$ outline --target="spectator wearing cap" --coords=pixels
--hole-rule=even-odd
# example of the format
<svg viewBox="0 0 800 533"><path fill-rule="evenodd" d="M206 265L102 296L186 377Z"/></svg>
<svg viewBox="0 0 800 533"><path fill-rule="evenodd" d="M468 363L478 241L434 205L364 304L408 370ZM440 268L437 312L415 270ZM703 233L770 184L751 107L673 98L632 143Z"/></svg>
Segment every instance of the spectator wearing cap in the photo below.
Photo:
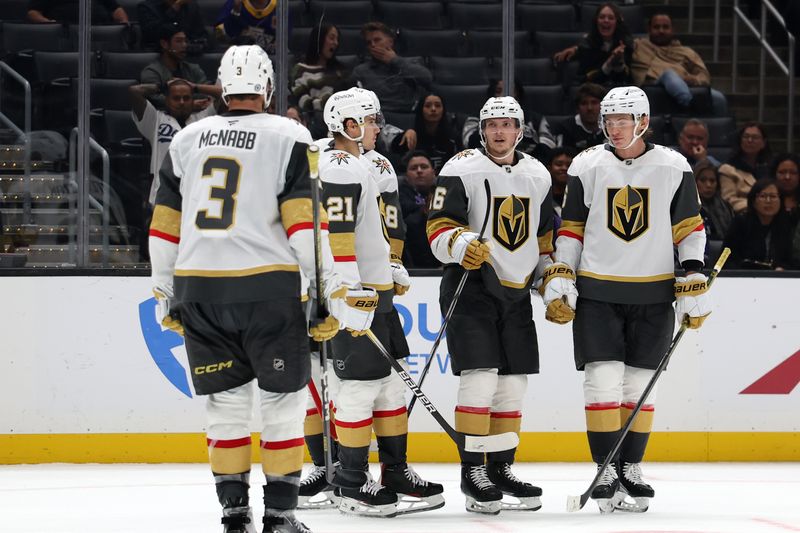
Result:
<svg viewBox="0 0 800 533"><path fill-rule="evenodd" d="M432 76L429 70L422 65L407 58L400 57L394 50L394 35L390 28L381 22L369 22L362 27L362 35L366 42L369 59L353 69L353 79L359 86L374 91L381 102L381 107L383 111L409 113L414 110L414 105L423 92L431 89Z"/></svg>
<svg viewBox="0 0 800 533"><path fill-rule="evenodd" d="M159 42L162 37L162 29L168 24L177 24L184 31L190 53L197 54L209 48L210 43L205 23L198 5L194 0L143 0L137 7L142 34L142 42L144 46L155 49L159 48Z"/></svg>
<svg viewBox="0 0 800 533"><path fill-rule="evenodd" d="M174 78L182 79L198 86L206 86L210 84L204 72L199 65L185 61L187 53L187 40L185 32L177 24L171 23L163 27L159 43L161 51L158 59L143 69L140 78L141 83L155 85L161 88L158 94L150 96L150 101L159 109L164 109L164 95L166 91L166 82ZM206 107L210 102L207 98L201 97L194 100L194 111L198 111ZM210 94L207 89L204 94Z"/></svg>

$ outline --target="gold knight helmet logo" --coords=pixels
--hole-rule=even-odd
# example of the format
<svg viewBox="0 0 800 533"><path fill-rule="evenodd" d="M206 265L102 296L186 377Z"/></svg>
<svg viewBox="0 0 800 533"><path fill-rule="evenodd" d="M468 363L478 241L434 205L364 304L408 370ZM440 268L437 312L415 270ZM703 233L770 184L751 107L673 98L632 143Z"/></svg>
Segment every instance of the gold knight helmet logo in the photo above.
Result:
<svg viewBox="0 0 800 533"><path fill-rule="evenodd" d="M518 249L526 242L530 235L529 226L529 211L530 199L526 197L519 197L512 195L505 197L494 197L493 238L501 245L512 252Z"/></svg>
<svg viewBox="0 0 800 533"><path fill-rule="evenodd" d="M636 188L629 186L622 188L608 188L607 193L607 227L615 235L624 241L631 242L646 232L649 228L649 189L643 188Z"/></svg>

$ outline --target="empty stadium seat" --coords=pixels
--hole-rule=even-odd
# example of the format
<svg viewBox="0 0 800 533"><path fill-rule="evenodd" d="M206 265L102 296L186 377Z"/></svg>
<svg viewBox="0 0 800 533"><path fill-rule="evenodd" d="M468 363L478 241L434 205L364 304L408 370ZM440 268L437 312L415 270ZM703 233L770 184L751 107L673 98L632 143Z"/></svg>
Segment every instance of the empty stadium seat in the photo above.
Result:
<svg viewBox="0 0 800 533"><path fill-rule="evenodd" d="M22 22L27 20L27 15L29 0L3 0L2 12L0 12L0 20L13 21L18 21Z"/></svg>
<svg viewBox="0 0 800 533"><path fill-rule="evenodd" d="M455 28L466 30L484 29L501 30L503 20L502 13L502 4L453 3L448 3L447 8L451 18L451 25Z"/></svg>
<svg viewBox="0 0 800 533"><path fill-rule="evenodd" d="M444 28L444 18L443 7L440 2L423 1L419 2L397 1L383 1L379 0L377 4L378 14L383 21L395 28L428 29Z"/></svg>
<svg viewBox="0 0 800 533"><path fill-rule="evenodd" d="M362 57L358 55L338 55L337 53L337 58L347 69L351 70L355 67L362 62Z"/></svg>
<svg viewBox="0 0 800 533"><path fill-rule="evenodd" d="M309 22L314 25L318 24L320 20L339 26L355 26L359 27L372 19L373 11L372 1L366 0L314 0L310 5L310 18Z"/></svg>
<svg viewBox="0 0 800 533"><path fill-rule="evenodd" d="M563 113L563 107L564 93L561 85L540 86L530 85L524 85L525 97L523 105L525 110L533 110L545 115L557 115Z"/></svg>
<svg viewBox="0 0 800 533"><path fill-rule="evenodd" d="M386 112L384 115L387 124L393 125L403 130L406 130L414 127L415 123L415 113L406 113Z"/></svg>
<svg viewBox="0 0 800 533"><path fill-rule="evenodd" d="M131 108L130 98L128 88L132 85L139 83L134 79L116 79L92 78L90 81L90 105L91 109L117 110L124 110L129 111ZM77 94L77 80L73 80L73 85L74 93Z"/></svg>
<svg viewBox="0 0 800 533"><path fill-rule="evenodd" d="M521 58L515 60L515 78L523 85L551 85L559 82L558 72L553 66L553 61L549 58ZM496 58L495 63L502 65L502 58Z"/></svg>
<svg viewBox="0 0 800 533"><path fill-rule="evenodd" d="M312 28L310 27L291 27L288 42L290 51L300 57L305 55ZM340 38L340 47L341 45L341 36Z"/></svg>
<svg viewBox="0 0 800 533"><path fill-rule="evenodd" d="M445 99L448 111L455 113L463 113L469 115L477 115L481 107L486 100L486 84L481 85L434 85L434 92L441 95Z"/></svg>
<svg viewBox="0 0 800 533"><path fill-rule="evenodd" d="M731 142L731 135L735 134L736 126L736 120L732 117L705 117L701 119L707 126L709 134L709 145L725 147L729 146ZM691 117L676 117L672 118L671 123L675 141L677 142L678 137L686 122Z"/></svg>
<svg viewBox="0 0 800 533"><path fill-rule="evenodd" d="M524 5L516 5L515 13L516 25L517 29L530 30L563 31L574 31L576 28L576 14L571 4L555 5L546 5L536 4Z"/></svg>
<svg viewBox="0 0 800 533"><path fill-rule="evenodd" d="M489 76L489 66L486 57L445 57L431 56L429 64L431 72L432 71L435 83L444 85L475 84L481 83L488 84Z"/></svg>
<svg viewBox="0 0 800 533"><path fill-rule="evenodd" d="M207 52L195 58L197 63L205 73L210 83L214 83L216 81L221 60L225 52L217 52L209 53ZM274 58L273 60L273 66L275 66Z"/></svg>
<svg viewBox="0 0 800 533"><path fill-rule="evenodd" d="M114 79L139 79L141 73L145 66L158 60L159 56L158 52L104 52L101 57L101 61L103 77Z"/></svg>
<svg viewBox="0 0 800 533"><path fill-rule="evenodd" d="M103 115L103 139L106 143L117 144L129 143L130 144L145 144L133 120L130 110L104 110Z"/></svg>
<svg viewBox="0 0 800 533"><path fill-rule="evenodd" d="M360 28L345 28L339 27L339 46L336 54L349 55L366 55L366 46L364 37L361 34ZM301 55L305 53L305 47Z"/></svg>
<svg viewBox="0 0 800 533"><path fill-rule="evenodd" d="M502 56L503 40L502 31L486 30L474 30L467 33L467 39L470 45L471 55L476 56L480 55L487 56ZM514 31L514 45L515 57L533 57L530 32L525 31Z"/></svg>
<svg viewBox="0 0 800 533"><path fill-rule="evenodd" d="M218 0L193 0L198 5L203 21L206 25L214 25L220 13L225 2Z"/></svg>
<svg viewBox="0 0 800 533"><path fill-rule="evenodd" d="M69 46L64 32L64 28L61 24L15 23L4 22L2 29L3 49L7 54L31 50L40 51L70 51Z"/></svg>
<svg viewBox="0 0 800 533"><path fill-rule="evenodd" d="M698 116L705 116L712 114L710 91L708 87L689 87L694 101L692 110L682 108L673 100L662 86L658 85L645 85L642 88L647 95L650 102L650 106L652 114L676 114Z"/></svg>
<svg viewBox="0 0 800 533"><path fill-rule="evenodd" d="M43 83L49 82L55 79L68 78L73 78L78 76L79 61L78 52L64 52L38 51L33 54L34 67L36 75L36 81Z"/></svg>
<svg viewBox="0 0 800 533"><path fill-rule="evenodd" d="M647 138L648 141L656 144L665 145L668 141L668 133L665 117L658 115L654 115L650 117L650 124L648 130L649 134Z"/></svg>
<svg viewBox="0 0 800 533"><path fill-rule="evenodd" d="M577 45L584 36L585 32L563 32L537 31L534 35L534 39L536 50L535 57L552 57L554 53L570 46Z"/></svg>
<svg viewBox="0 0 800 533"><path fill-rule="evenodd" d="M128 25L122 24L114 24L110 25L95 25L91 26L90 40L90 49L98 51L125 51L129 49L132 37L131 31ZM68 28L68 36L71 48L77 51L79 42L79 25L70 25Z"/></svg>
<svg viewBox="0 0 800 533"><path fill-rule="evenodd" d="M463 32L459 30L432 30L400 29L397 44L398 51L405 55L430 55L434 53L439 56L464 56L467 48Z"/></svg>

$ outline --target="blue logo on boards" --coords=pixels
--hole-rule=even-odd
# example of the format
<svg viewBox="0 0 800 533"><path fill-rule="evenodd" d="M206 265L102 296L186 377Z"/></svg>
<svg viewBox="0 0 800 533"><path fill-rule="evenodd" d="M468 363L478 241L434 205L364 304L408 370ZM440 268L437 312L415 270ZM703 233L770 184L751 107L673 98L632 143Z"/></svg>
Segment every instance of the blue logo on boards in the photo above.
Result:
<svg viewBox="0 0 800 533"><path fill-rule="evenodd" d="M160 371L172 385L189 398L193 397L186 368L175 356L172 350L184 344L184 338L170 330L162 328L155 318L156 301L154 297L139 303L139 317L142 334L151 357ZM417 303L416 323L415 317L409 308L401 304L395 304L402 323L405 336L409 336L415 328L423 339L431 343L435 340L439 329L430 330L428 324L428 303ZM427 362L429 353L411 353L408 358L410 375L417 375ZM436 353L434 361L431 366L431 370L437 370L443 374L448 371L450 362L449 354ZM437 326L440 326L443 319L436 309L439 320Z"/></svg>
<svg viewBox="0 0 800 533"><path fill-rule="evenodd" d="M156 321L155 314L156 301L154 297L139 304L139 316L142 333L151 356L161 373L181 392L189 398L193 398L185 368L172 353L172 349L184 344L184 339L178 334L168 329L162 329L161 325Z"/></svg>

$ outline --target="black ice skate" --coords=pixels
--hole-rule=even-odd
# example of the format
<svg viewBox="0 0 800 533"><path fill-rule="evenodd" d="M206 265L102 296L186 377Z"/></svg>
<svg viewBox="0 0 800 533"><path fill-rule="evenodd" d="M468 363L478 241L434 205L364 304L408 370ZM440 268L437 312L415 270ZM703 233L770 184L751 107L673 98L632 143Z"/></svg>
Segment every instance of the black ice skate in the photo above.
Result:
<svg viewBox="0 0 800 533"><path fill-rule="evenodd" d="M441 484L425 481L409 466L405 463L388 466L382 464L382 472L380 483L390 490L398 495L398 503L397 514L403 514L433 510L444 506L443 488Z"/></svg>
<svg viewBox="0 0 800 533"><path fill-rule="evenodd" d="M617 473L617 463L610 463L603 472L597 484L592 491L591 498L595 500L599 506L600 512L604 514L613 512L615 510L617 501L621 498L618 496L619 486L619 481ZM598 470L600 469L602 465L598 465Z"/></svg>
<svg viewBox="0 0 800 533"><path fill-rule="evenodd" d="M345 514L383 518L390 518L397 515L397 506L398 498L396 493L383 486L368 474L366 483L357 489L347 488L339 488L338 492L341 497L339 511Z"/></svg>
<svg viewBox="0 0 800 533"><path fill-rule="evenodd" d="M286 510L266 509L263 520L264 526L263 533L312 533L310 529L298 520L294 515L293 510Z"/></svg>
<svg viewBox="0 0 800 533"><path fill-rule="evenodd" d="M616 508L622 511L633 512L646 512L649 506L649 499L654 496L654 492L653 488L642 480L642 475L640 463L633 463L623 462L622 466L619 474L621 489L630 498L620 498L615 504Z"/></svg>
<svg viewBox="0 0 800 533"><path fill-rule="evenodd" d="M488 478L502 493L511 497L514 501L502 501L502 510L523 511L535 511L541 508L541 502L540 498L542 494L542 489L529 483L524 482L516 477L512 472L510 463L500 462L487 464L487 470Z"/></svg>
<svg viewBox="0 0 800 533"><path fill-rule="evenodd" d="M252 509L248 506L242 506L240 507L228 507L223 509L223 518L220 520L224 527L222 533L257 533L253 522Z"/></svg>
<svg viewBox="0 0 800 533"><path fill-rule="evenodd" d="M310 473L301 482L299 490L298 505L298 509L307 510L332 508L338 506L339 502L339 497L334 494L334 487L328 483L325 476L326 472L325 467L314 465Z"/></svg>
<svg viewBox="0 0 800 533"><path fill-rule="evenodd" d="M461 482L460 487L462 492L466 497L466 510L472 512L497 515L501 510L503 493L490 480L487 474L487 470L485 465L476 465L462 464L461 475Z"/></svg>

